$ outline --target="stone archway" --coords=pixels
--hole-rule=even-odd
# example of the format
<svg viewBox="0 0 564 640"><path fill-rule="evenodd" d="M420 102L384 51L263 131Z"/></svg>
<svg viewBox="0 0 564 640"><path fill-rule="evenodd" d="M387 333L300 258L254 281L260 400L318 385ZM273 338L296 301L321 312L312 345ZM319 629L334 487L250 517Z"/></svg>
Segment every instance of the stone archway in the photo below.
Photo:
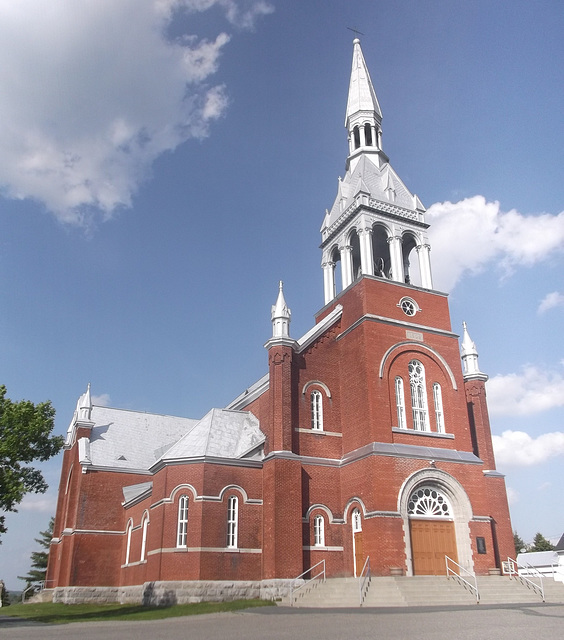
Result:
<svg viewBox="0 0 564 640"><path fill-rule="evenodd" d="M462 486L456 479L445 472L432 468L413 473L404 483L398 496L398 509L403 519L408 575L431 573L445 574L444 555L448 555L466 569L473 571L473 563L469 523L472 518L472 508L468 497Z"/></svg>

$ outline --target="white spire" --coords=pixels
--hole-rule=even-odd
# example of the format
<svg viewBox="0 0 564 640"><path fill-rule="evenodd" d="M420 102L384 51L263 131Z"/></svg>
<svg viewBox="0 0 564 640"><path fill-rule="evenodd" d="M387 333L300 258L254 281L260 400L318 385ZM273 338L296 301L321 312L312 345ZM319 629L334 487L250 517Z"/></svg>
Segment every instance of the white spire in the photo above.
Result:
<svg viewBox="0 0 564 640"><path fill-rule="evenodd" d="M475 378L487 379L487 375L480 371L478 360L478 353L475 344L471 339L468 332L466 322L463 322L463 338L461 346L461 356L463 367L463 376L465 380Z"/></svg>
<svg viewBox="0 0 564 640"><path fill-rule="evenodd" d="M353 57L346 112L345 123L349 137L349 160L363 152L372 154L376 153L382 155L382 160L388 161L381 150L381 130L382 114L380 107L358 39L354 39L353 44Z"/></svg>
<svg viewBox="0 0 564 640"><path fill-rule="evenodd" d="M357 37L353 42L353 56L346 115L345 126L349 128L351 120L356 118L360 112L371 113L373 118L380 122L382 118L382 113L380 107L369 73L360 45L360 41Z"/></svg>
<svg viewBox="0 0 564 640"><path fill-rule="evenodd" d="M283 292L283 282L279 281L279 291L276 304L272 306L271 315L273 330L273 338L289 338L289 328L291 316L291 312L286 303Z"/></svg>

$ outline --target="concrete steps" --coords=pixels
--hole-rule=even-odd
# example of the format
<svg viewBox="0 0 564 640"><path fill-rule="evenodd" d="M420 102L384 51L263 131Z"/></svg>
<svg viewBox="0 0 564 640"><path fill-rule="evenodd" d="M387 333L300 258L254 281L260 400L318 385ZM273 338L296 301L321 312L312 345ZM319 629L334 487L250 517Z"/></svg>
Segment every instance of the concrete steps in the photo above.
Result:
<svg viewBox="0 0 564 640"><path fill-rule="evenodd" d="M363 607L463 606L476 605L475 594L461 585L455 580L439 576L414 576L412 577L372 577ZM297 592L294 603L298 607L321 608L359 607L359 580L354 578L334 578ZM531 589L516 580L511 580L505 576L485 576L478 578L478 588L480 592L480 604L538 604L542 602L540 596ZM564 585L547 579L544 583L546 602L564 604ZM290 605L289 597L281 601L281 605Z"/></svg>

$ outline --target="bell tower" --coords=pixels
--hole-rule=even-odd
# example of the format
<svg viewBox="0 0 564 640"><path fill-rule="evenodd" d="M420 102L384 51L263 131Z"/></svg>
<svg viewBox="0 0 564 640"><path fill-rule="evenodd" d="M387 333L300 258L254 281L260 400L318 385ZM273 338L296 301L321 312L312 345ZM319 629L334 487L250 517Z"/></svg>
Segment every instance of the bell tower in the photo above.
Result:
<svg viewBox="0 0 564 640"><path fill-rule="evenodd" d="M389 159L382 149L382 112L364 59L359 39L353 41L353 57L345 121L348 133L349 149L344 178L339 178L337 196L331 209L327 211L321 228L322 240L322 265L324 276L324 300L326 305L337 295L338 289L344 290L363 275L375 276L398 282L418 285L426 289L433 289L430 260L430 247L427 235L428 224L424 220L425 208L418 197L410 192L389 163ZM336 272L340 262L340 284Z"/></svg>

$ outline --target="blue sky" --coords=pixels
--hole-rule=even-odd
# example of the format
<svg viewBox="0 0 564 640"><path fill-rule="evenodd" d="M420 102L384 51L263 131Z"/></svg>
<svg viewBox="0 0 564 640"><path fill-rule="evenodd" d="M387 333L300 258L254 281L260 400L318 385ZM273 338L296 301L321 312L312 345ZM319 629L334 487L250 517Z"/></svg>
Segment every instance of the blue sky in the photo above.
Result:
<svg viewBox="0 0 564 640"><path fill-rule="evenodd" d="M428 207L435 287L449 291L453 328L459 332L464 319L479 350L481 369L489 374L488 393L499 468L507 474L514 528L528 541L539 531L557 539L564 530L564 521L555 507L564 472L564 347L564 181L562 177L564 90L564 11L560 2L513 0L358 2L309 0L56 0L38 12L39 0L0 0L0 194L0 378L12 399L51 400L57 410L56 431L65 434L77 400L89 381L99 401L113 406L198 418L213 406L223 406L267 371L263 345L270 335L270 306L283 279L295 338L308 331L323 300L319 227L334 198L347 153L344 117L354 35L347 27L362 30L361 43L383 112L383 145L395 170ZM25 499L17 514L9 514L0 552L0 575L12 589L22 585L14 576L27 573L34 538L54 512L60 465L60 457L43 466L51 490Z"/></svg>

